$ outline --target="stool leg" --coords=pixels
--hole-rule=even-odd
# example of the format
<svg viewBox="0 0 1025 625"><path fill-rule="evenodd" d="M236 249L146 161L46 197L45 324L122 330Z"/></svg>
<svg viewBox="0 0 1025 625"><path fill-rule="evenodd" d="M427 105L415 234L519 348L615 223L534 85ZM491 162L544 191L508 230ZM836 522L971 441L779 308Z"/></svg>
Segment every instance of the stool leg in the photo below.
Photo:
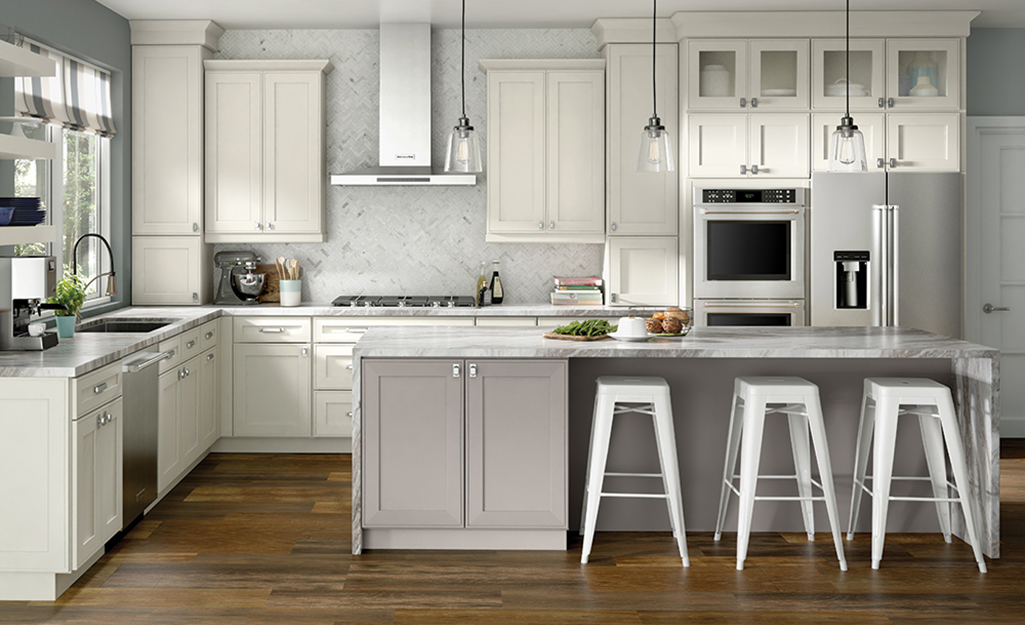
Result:
<svg viewBox="0 0 1025 625"><path fill-rule="evenodd" d="M872 569L878 569L881 561L884 545L896 438L899 404L897 400L886 399L876 404L873 474L872 539Z"/></svg>
<svg viewBox="0 0 1025 625"><path fill-rule="evenodd" d="M676 450L676 442L670 398L656 397L654 403L655 415L653 419L669 516L684 567L689 567L690 563L687 549L678 460Z"/></svg>
<svg viewBox="0 0 1025 625"><path fill-rule="evenodd" d="M808 415L807 420L814 446L817 464L823 489L828 516L835 547L841 571L848 570L842 543L830 457L824 426L824 419L819 397L817 392L808 398L806 406Z"/></svg>
<svg viewBox="0 0 1025 625"><path fill-rule="evenodd" d="M579 528L579 535L583 536L585 532L585 523L589 492L588 488L591 480L592 472L591 461L589 456L586 468L585 480L582 505ZM590 454L594 444L598 421L598 417L601 400L600 396L596 395L592 417L590 437L588 448Z"/></svg>
<svg viewBox="0 0 1025 625"><path fill-rule="evenodd" d="M949 490L947 486L947 473L944 449L944 442L940 423L937 418L926 416L919 416L919 423L934 497L938 499L949 498ZM950 502L942 501L935 501L940 528L946 543L952 542L951 535L951 525Z"/></svg>
<svg viewBox="0 0 1025 625"><path fill-rule="evenodd" d="M753 512L754 499L756 490L766 406L765 400L760 399L745 402L743 413L743 443L740 453L739 517L737 547L737 570L743 570L749 543Z"/></svg>
<svg viewBox="0 0 1025 625"><path fill-rule="evenodd" d="M726 483L731 482L736 469L736 464L741 437L741 431L743 423L742 413L743 409L743 401L734 394L731 408L727 444L727 450L724 465L723 477L720 487L721 491L714 540L719 542L724 524L731 492Z"/></svg>
<svg viewBox="0 0 1025 625"><path fill-rule="evenodd" d="M809 419L799 414L787 414L788 418L793 456L799 496L805 499L800 502L804 524L809 542L815 540L813 501L809 500L813 496L811 480L811 465L809 441Z"/></svg>
<svg viewBox="0 0 1025 625"><path fill-rule="evenodd" d="M581 563L587 563L593 541L604 478L614 411L614 402L605 396L599 396L597 411L597 418L593 423L592 444L588 462L590 475L587 485L587 502L585 511L584 530L584 538L581 555Z"/></svg>
<svg viewBox="0 0 1025 625"><path fill-rule="evenodd" d="M864 491L861 485L865 483L868 459L871 448L876 408L875 403L866 393L863 397L862 408L856 447L856 454L854 472L854 478L848 528L847 540L853 540L855 528Z"/></svg>
<svg viewBox="0 0 1025 625"><path fill-rule="evenodd" d="M944 401L940 402L939 413L949 456L951 460L951 466L964 516L967 535L971 543L980 572L987 573L987 567L981 551L980 536L976 522L975 508L972 504L969 490L971 485L968 479L966 458L957 424L952 400L948 394Z"/></svg>

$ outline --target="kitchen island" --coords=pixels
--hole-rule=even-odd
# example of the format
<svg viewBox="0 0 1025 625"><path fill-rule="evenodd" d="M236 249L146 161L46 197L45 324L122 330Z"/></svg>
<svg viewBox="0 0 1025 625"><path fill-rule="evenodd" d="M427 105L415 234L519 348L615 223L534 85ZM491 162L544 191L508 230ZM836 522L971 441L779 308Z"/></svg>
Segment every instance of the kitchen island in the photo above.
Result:
<svg viewBox="0 0 1025 625"><path fill-rule="evenodd" d="M872 376L929 377L952 387L968 461L971 496L978 514L983 552L999 558L999 350L909 328L698 328L683 338L659 338L641 343L560 341L542 338L539 328L371 328L354 347L353 492L353 554L368 548L561 548L565 548L565 531L577 527L587 452L595 378L601 375L659 375L671 384L687 530L713 530L733 382L737 375L798 375L819 384L841 517L846 520L863 379ZM512 396L504 390L505 419L522 419L522 428L497 428L497 435L524 442L522 430L552 436L548 439L522 445L524 480L534 480L535 487L525 493L514 475L482 477L474 472L502 469L516 472L513 453L490 441L471 413L484 403L485 381L475 381L479 368L482 380L498 379L491 371L506 371L522 379L534 373L543 401L530 392ZM647 472L655 461L650 425L639 420L616 425L609 461L609 471ZM665 505L656 500L616 500L602 505L599 530L668 530ZM892 502L888 531L938 531L934 507L913 502ZM754 530L802 531L798 505L764 501L755 508ZM905 423L899 435L895 475L925 475L925 462L917 429ZM791 455L785 425L777 432L766 429L762 465L763 474L790 473ZM406 509L410 488L387 489L406 479L443 490L448 500L434 503L414 492L411 497L436 508L417 515ZM434 405L442 406L441 420L451 433L447 439L423 435ZM489 499L501 507L520 501L535 506L530 515L517 517L515 510L488 511ZM384 386L381 371L395 371L399 385ZM868 531L868 506L863 506L856 530ZM485 487L511 485L505 499ZM536 412L551 406L551 422L536 419ZM963 520L955 510L955 533L963 538ZM538 460L550 462L551 473L537 473ZM401 413L382 424L382 410ZM416 366L431 368L423 377L415 377ZM734 519L728 517L726 528L737 527ZM820 513L817 530L826 530ZM431 483L432 470L441 479ZM621 488L639 487L623 481ZM460 414L466 404L466 424Z"/></svg>

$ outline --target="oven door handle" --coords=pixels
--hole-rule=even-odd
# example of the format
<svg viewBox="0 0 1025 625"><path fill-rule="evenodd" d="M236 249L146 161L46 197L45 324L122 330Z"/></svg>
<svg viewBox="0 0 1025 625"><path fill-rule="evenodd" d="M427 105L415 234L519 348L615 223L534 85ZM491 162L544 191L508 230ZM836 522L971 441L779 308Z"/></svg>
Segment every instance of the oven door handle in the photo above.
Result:
<svg viewBox="0 0 1025 625"><path fill-rule="evenodd" d="M722 304L705 304L705 310L708 310L724 308L760 308L765 309L788 308L800 308L800 303L781 303L777 304L755 303L724 303Z"/></svg>
<svg viewBox="0 0 1025 625"><path fill-rule="evenodd" d="M798 209L773 211L738 211L722 210L700 209L700 213L708 215L729 215L739 217L747 215L798 215L802 212Z"/></svg>

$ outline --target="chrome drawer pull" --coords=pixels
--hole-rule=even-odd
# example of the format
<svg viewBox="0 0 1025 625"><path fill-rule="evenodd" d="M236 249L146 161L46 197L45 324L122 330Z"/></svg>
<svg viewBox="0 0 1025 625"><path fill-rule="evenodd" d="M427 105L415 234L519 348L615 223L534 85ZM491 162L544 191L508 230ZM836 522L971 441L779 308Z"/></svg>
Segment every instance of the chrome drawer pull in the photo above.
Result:
<svg viewBox="0 0 1025 625"><path fill-rule="evenodd" d="M208 340L212 338L214 333L212 331L206 333L204 338L207 340Z"/></svg>
<svg viewBox="0 0 1025 625"><path fill-rule="evenodd" d="M108 386L106 382L103 382L93 387L93 390L94 394L99 394L106 390Z"/></svg>
<svg viewBox="0 0 1025 625"><path fill-rule="evenodd" d="M214 354L210 353L212 354L208 354L206 358L207 361L210 361L214 359Z"/></svg>
<svg viewBox="0 0 1025 625"><path fill-rule="evenodd" d="M346 365L345 369L346 368L348 370L353 370L353 364L349 363L351 364Z"/></svg>
<svg viewBox="0 0 1025 625"><path fill-rule="evenodd" d="M285 329L282 327L265 327L260 329L260 333L271 333L280 334L285 332Z"/></svg>
<svg viewBox="0 0 1025 625"><path fill-rule="evenodd" d="M195 340L191 340L186 343L186 349L190 349L194 347L196 345L196 341Z"/></svg>

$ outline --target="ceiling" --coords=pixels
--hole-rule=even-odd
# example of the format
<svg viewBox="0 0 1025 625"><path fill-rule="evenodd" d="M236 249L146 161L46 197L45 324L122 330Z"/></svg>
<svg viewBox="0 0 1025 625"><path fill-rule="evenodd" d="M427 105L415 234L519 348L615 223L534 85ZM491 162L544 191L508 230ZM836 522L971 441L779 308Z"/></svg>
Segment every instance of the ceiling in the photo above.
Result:
<svg viewBox="0 0 1025 625"><path fill-rule="evenodd" d="M382 21L429 21L436 26L450 27L459 25L460 0L97 0L127 19L213 19L225 28L240 29L370 28ZM544 27L578 28L589 27L598 17L645 17L650 15L651 3L645 0L468 0L467 27L503 28ZM1025 0L854 0L852 10L981 10L982 14L972 22L973 27L1025 27ZM843 10L843 0L660 0L658 10L659 17L666 17L678 11L822 10Z"/></svg>

